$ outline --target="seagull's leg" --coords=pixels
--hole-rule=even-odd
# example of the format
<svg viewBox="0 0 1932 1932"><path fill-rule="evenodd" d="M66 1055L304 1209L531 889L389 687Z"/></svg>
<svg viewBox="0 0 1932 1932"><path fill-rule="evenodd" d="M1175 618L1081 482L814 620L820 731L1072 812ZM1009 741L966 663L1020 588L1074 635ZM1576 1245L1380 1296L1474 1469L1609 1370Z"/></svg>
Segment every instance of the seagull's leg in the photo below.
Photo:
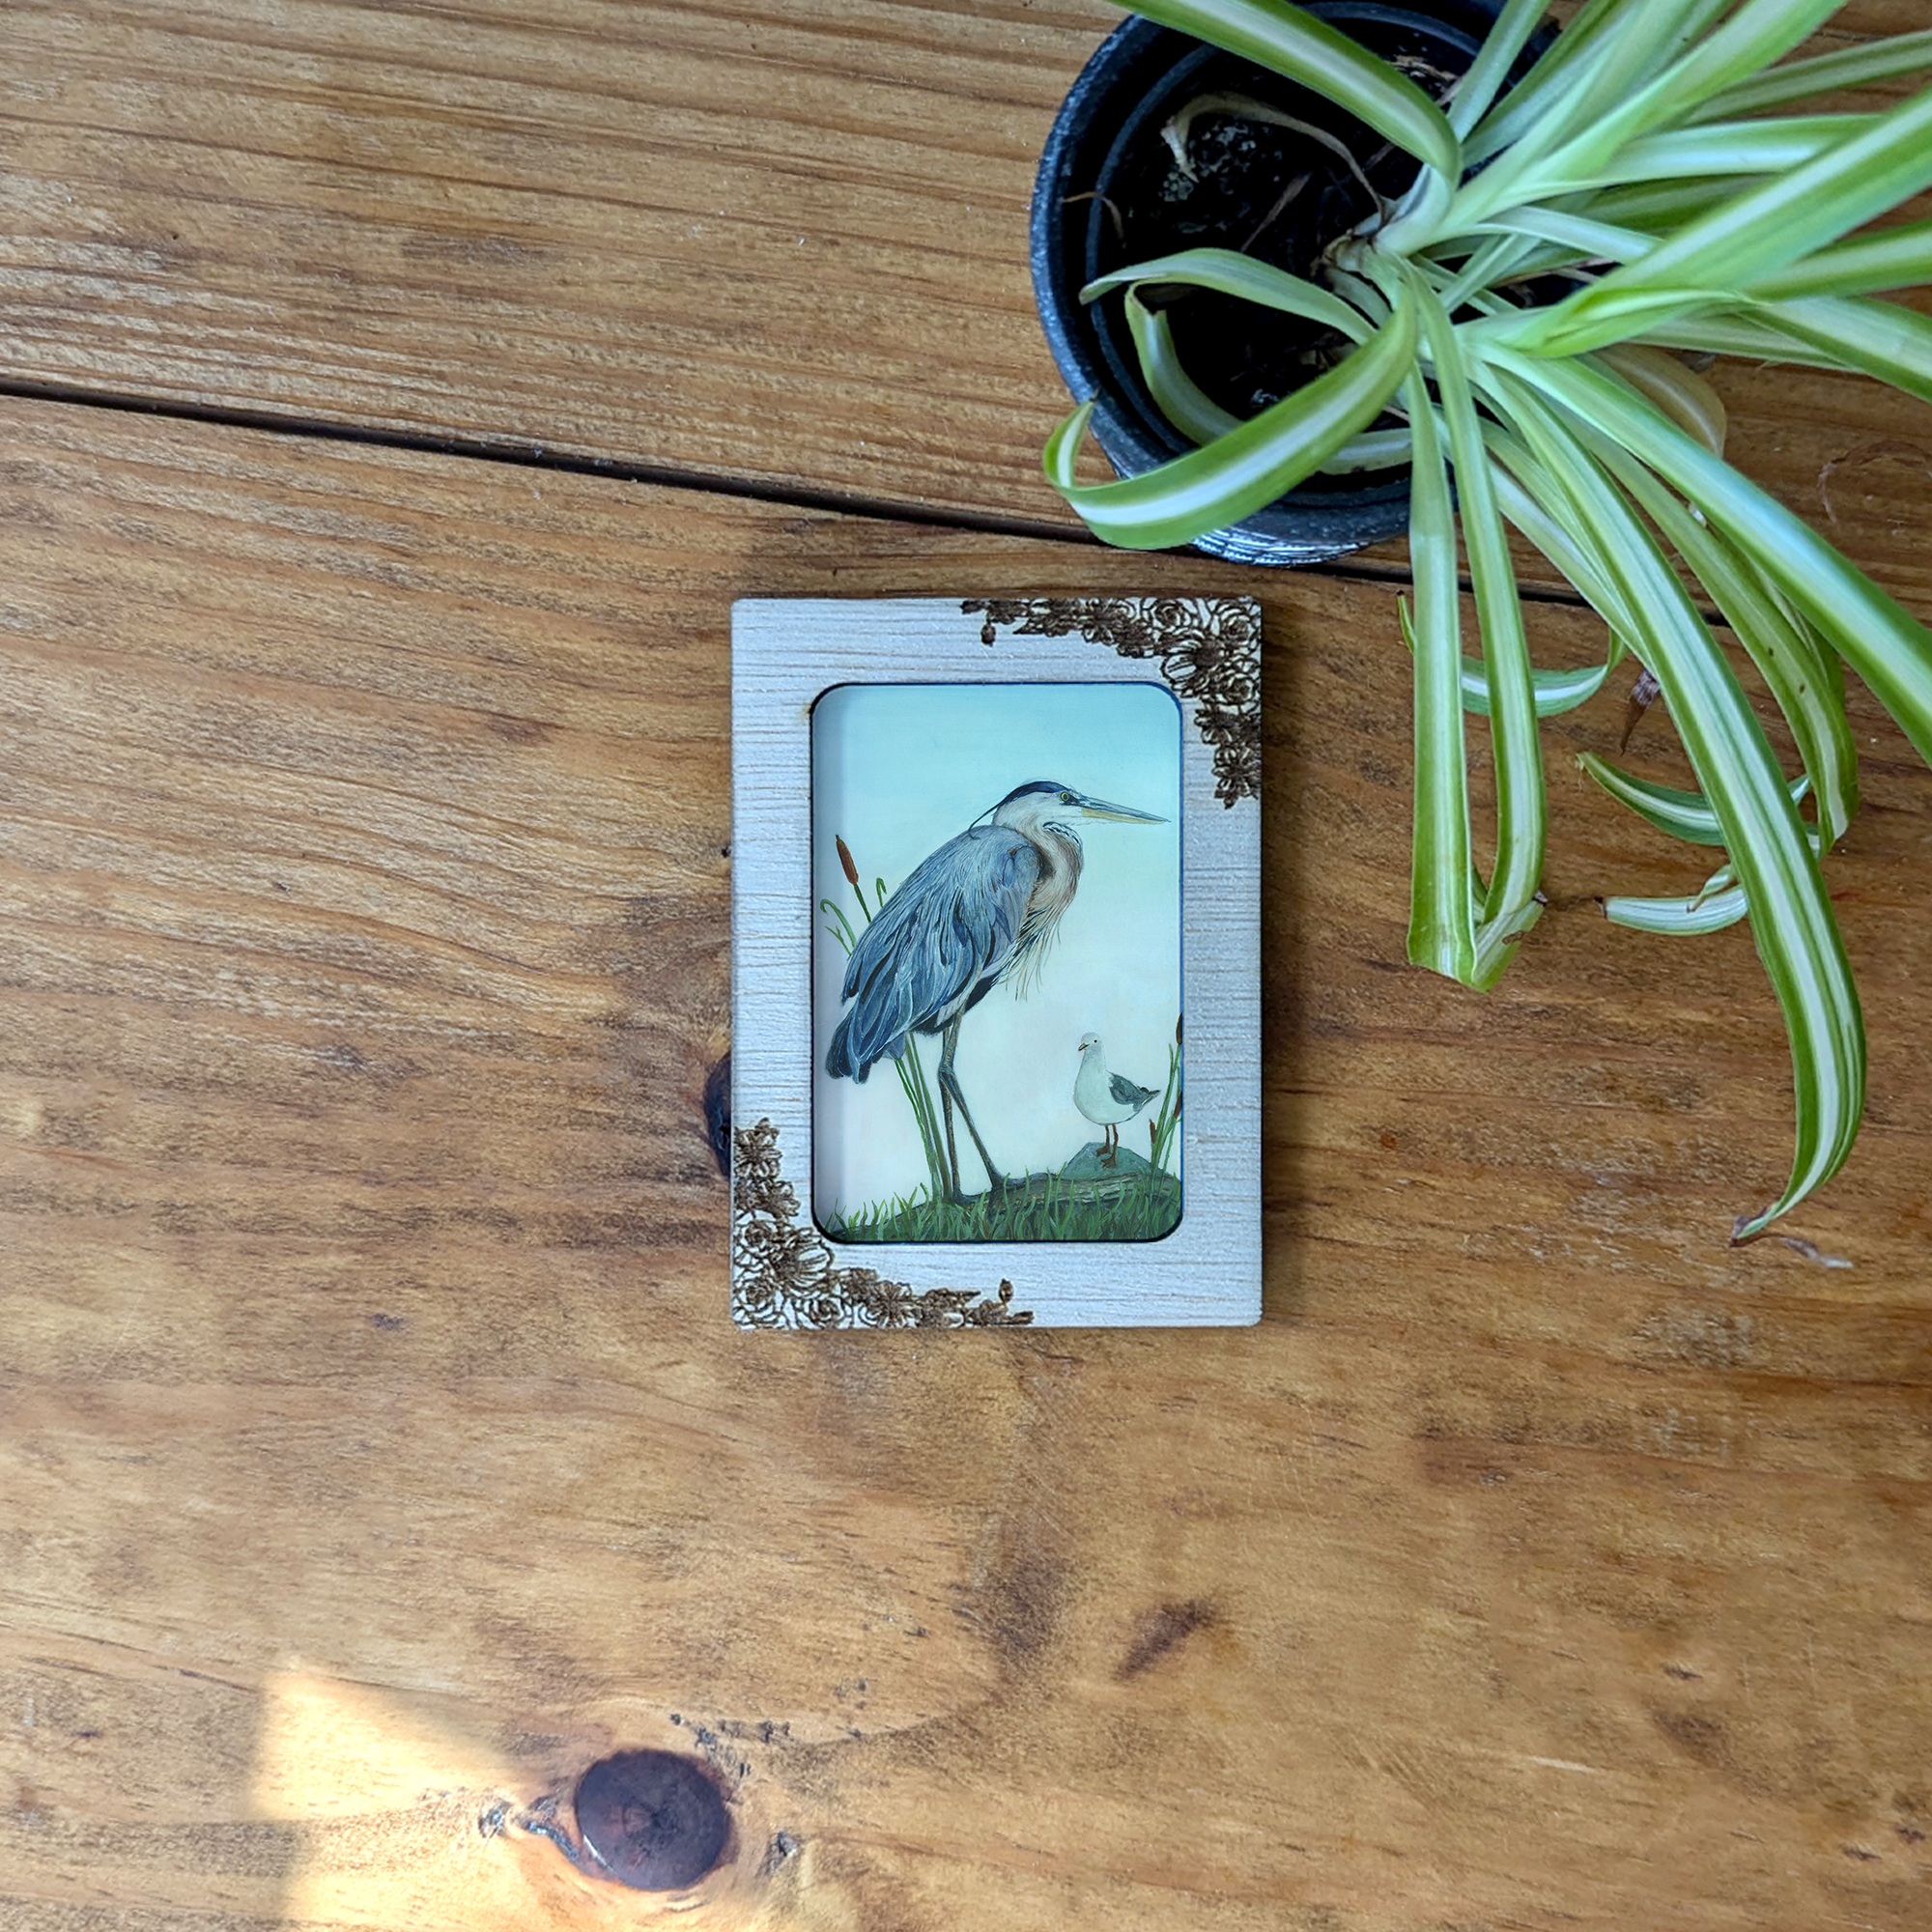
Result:
<svg viewBox="0 0 1932 1932"><path fill-rule="evenodd" d="M1006 1189L1008 1182L993 1162L977 1129L952 1066L961 1018L955 1017L946 1028L943 1037L943 1048L938 1070L938 1080L943 1094L948 1094L956 1104L987 1174L990 1193L999 1194ZM956 1169L953 1182L957 1188Z"/></svg>

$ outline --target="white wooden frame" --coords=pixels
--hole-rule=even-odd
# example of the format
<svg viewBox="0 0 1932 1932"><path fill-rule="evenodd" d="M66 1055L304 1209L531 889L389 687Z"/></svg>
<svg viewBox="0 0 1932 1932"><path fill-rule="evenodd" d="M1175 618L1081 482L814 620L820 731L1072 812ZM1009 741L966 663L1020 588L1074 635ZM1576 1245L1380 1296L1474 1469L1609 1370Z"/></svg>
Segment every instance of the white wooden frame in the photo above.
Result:
<svg viewBox="0 0 1932 1932"><path fill-rule="evenodd" d="M1242 1325L1261 1316L1259 895L1260 611L1253 599L1032 598L1008 600L740 601L733 611L733 1177L732 1315L744 1326ZM850 1245L829 1242L810 1218L813 1065L812 1008L811 709L819 695L841 684L1164 681L1182 707L1182 1009L1185 1028L1181 1223L1160 1241Z"/></svg>

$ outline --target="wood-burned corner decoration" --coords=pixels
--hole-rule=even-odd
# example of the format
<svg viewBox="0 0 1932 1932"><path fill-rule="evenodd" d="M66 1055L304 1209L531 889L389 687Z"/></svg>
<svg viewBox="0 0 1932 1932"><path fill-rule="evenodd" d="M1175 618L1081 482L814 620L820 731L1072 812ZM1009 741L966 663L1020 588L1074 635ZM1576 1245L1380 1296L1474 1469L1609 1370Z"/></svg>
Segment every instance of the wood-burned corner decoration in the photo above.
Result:
<svg viewBox="0 0 1932 1932"><path fill-rule="evenodd" d="M1259 612L1246 599L745 601L733 610L732 1318L745 1328L997 1328L1061 1325L1240 1325L1260 1318ZM1012 643L990 649L985 633L1003 624Z"/></svg>
<svg viewBox="0 0 1932 1932"><path fill-rule="evenodd" d="M1002 1278L995 1294L983 1297L972 1290L937 1288L918 1291L865 1266L838 1266L831 1247L810 1223L800 1223L797 1193L782 1178L778 1129L768 1119L733 1133L732 1293L734 1318L741 1325L761 1328L1024 1326L1033 1323L1032 1312L1013 1307L1014 1284Z"/></svg>
<svg viewBox="0 0 1932 1932"><path fill-rule="evenodd" d="M980 639L990 647L1002 626L1021 637L1058 638L1076 633L1129 659L1154 659L1166 683L1193 705L1198 730L1214 752L1215 792L1225 806L1259 795L1261 775L1261 614L1253 600L1234 598L1036 597L963 600L966 614L984 614Z"/></svg>

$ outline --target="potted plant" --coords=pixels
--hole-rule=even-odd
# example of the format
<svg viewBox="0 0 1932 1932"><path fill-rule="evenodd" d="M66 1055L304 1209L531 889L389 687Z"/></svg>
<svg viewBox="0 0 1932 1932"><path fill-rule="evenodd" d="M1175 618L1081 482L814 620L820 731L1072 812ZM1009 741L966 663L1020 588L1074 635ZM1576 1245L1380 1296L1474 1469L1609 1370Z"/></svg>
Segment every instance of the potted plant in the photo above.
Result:
<svg viewBox="0 0 1932 1932"><path fill-rule="evenodd" d="M1175 327L1166 356L1187 365L1212 392L1198 408L1253 413L1306 379L1310 365L1342 340L1317 317L1295 320L1218 289L1144 290L1121 301L1083 301L1083 291L1114 270L1212 241L1305 278L1319 272L1319 250L1412 179L1415 162L1339 107L1237 56L1140 15L1131 15L1100 47L1069 92L1041 156L1032 210L1031 257L1037 305L1057 366L1070 390L1096 403L1090 428L1118 469L1133 474L1184 452L1194 440L1162 408L1143 378L1137 333ZM1236 560L1288 565L1321 561L1402 532L1407 520L1406 436L1384 431L1231 526L1194 538L1197 547ZM1492 24L1500 0L1422 0L1400 8L1378 0L1311 0L1310 13L1430 82L1465 71Z"/></svg>
<svg viewBox="0 0 1932 1932"><path fill-rule="evenodd" d="M1204 116L1279 129L1353 175L1361 191L1348 226L1309 235L1297 271L1224 235L1104 270L1081 291L1086 303L1117 305L1138 381L1182 449L1108 484L1080 482L1074 461L1099 403L1084 399L1046 446L1047 477L1097 534L1122 547L1240 549L1223 534L1335 467L1404 458L1414 606L1399 614L1414 665L1414 830L1408 957L1474 988L1493 984L1539 913L1546 810L1537 720L1584 701L1609 668L1554 674L1531 664L1507 530L1513 526L1607 622L1611 663L1628 651L1661 688L1699 789L1666 789L1587 755L1592 778L1661 832L1722 851L1723 863L1689 899L1605 901L1612 921L1661 933L1703 933L1747 918L1790 1035L1797 1100L1794 1167L1776 1202L1737 1220L1733 1239L1751 1239L1831 1177L1848 1155L1863 1106L1865 1059L1859 1001L1819 867L1858 807L1856 755L1841 691L1847 662L1932 759L1932 634L1805 524L1724 461L1722 403L1680 353L1727 354L1868 374L1932 401L1932 322L1874 296L1932 280L1932 222L1866 228L1932 182L1932 89L1859 114L1776 111L1932 68L1932 32L1789 59L1841 0L1592 0L1537 53L1543 0L1507 0L1460 67L1378 53L1333 20L1278 0L1143 0L1141 14L1274 77L1268 97L1222 86L1162 101L1152 132L1179 162ZM1203 291L1278 320L1305 373L1276 400L1242 411L1207 335L1178 321ZM1466 801L1465 715L1488 719L1498 796L1493 863L1479 870ZM1784 774L1702 609L1720 611L1789 724L1803 770ZM1481 654L1463 652L1458 535L1473 591Z"/></svg>

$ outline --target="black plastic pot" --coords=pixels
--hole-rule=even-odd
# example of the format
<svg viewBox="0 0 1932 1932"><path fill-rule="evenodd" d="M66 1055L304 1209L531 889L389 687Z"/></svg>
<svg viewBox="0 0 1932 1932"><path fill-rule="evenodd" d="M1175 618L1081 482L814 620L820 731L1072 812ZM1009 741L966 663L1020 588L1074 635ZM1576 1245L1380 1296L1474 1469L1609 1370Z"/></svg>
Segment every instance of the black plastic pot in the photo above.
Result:
<svg viewBox="0 0 1932 1932"><path fill-rule="evenodd" d="M1156 466L1192 446L1165 419L1145 388L1118 297L1082 307L1078 291L1097 274L1149 253L1112 232L1116 186L1146 166L1151 144L1180 103L1203 91L1236 91L1272 99L1334 132L1365 156L1385 144L1333 106L1201 42L1133 15L1101 45L1074 84L1053 125L1038 170L1031 216L1031 264L1037 302L1055 363L1075 400L1095 399L1094 433L1118 472L1127 476ZM1238 561L1283 566L1320 562L1400 533L1407 526L1408 474L1406 469L1312 479L1237 526L1197 538L1195 548ZM1416 8L1385 5L1377 0L1303 0L1308 10L1384 55L1396 50L1453 73L1467 66L1498 10L1499 0L1424 0ZM1200 242L1239 248L1244 236L1201 235ZM1382 163L1412 175L1414 165L1397 155ZM1305 274L1312 265L1313 245L1306 260L1280 264ZM1315 164L1324 164L1322 151L1307 145Z"/></svg>

